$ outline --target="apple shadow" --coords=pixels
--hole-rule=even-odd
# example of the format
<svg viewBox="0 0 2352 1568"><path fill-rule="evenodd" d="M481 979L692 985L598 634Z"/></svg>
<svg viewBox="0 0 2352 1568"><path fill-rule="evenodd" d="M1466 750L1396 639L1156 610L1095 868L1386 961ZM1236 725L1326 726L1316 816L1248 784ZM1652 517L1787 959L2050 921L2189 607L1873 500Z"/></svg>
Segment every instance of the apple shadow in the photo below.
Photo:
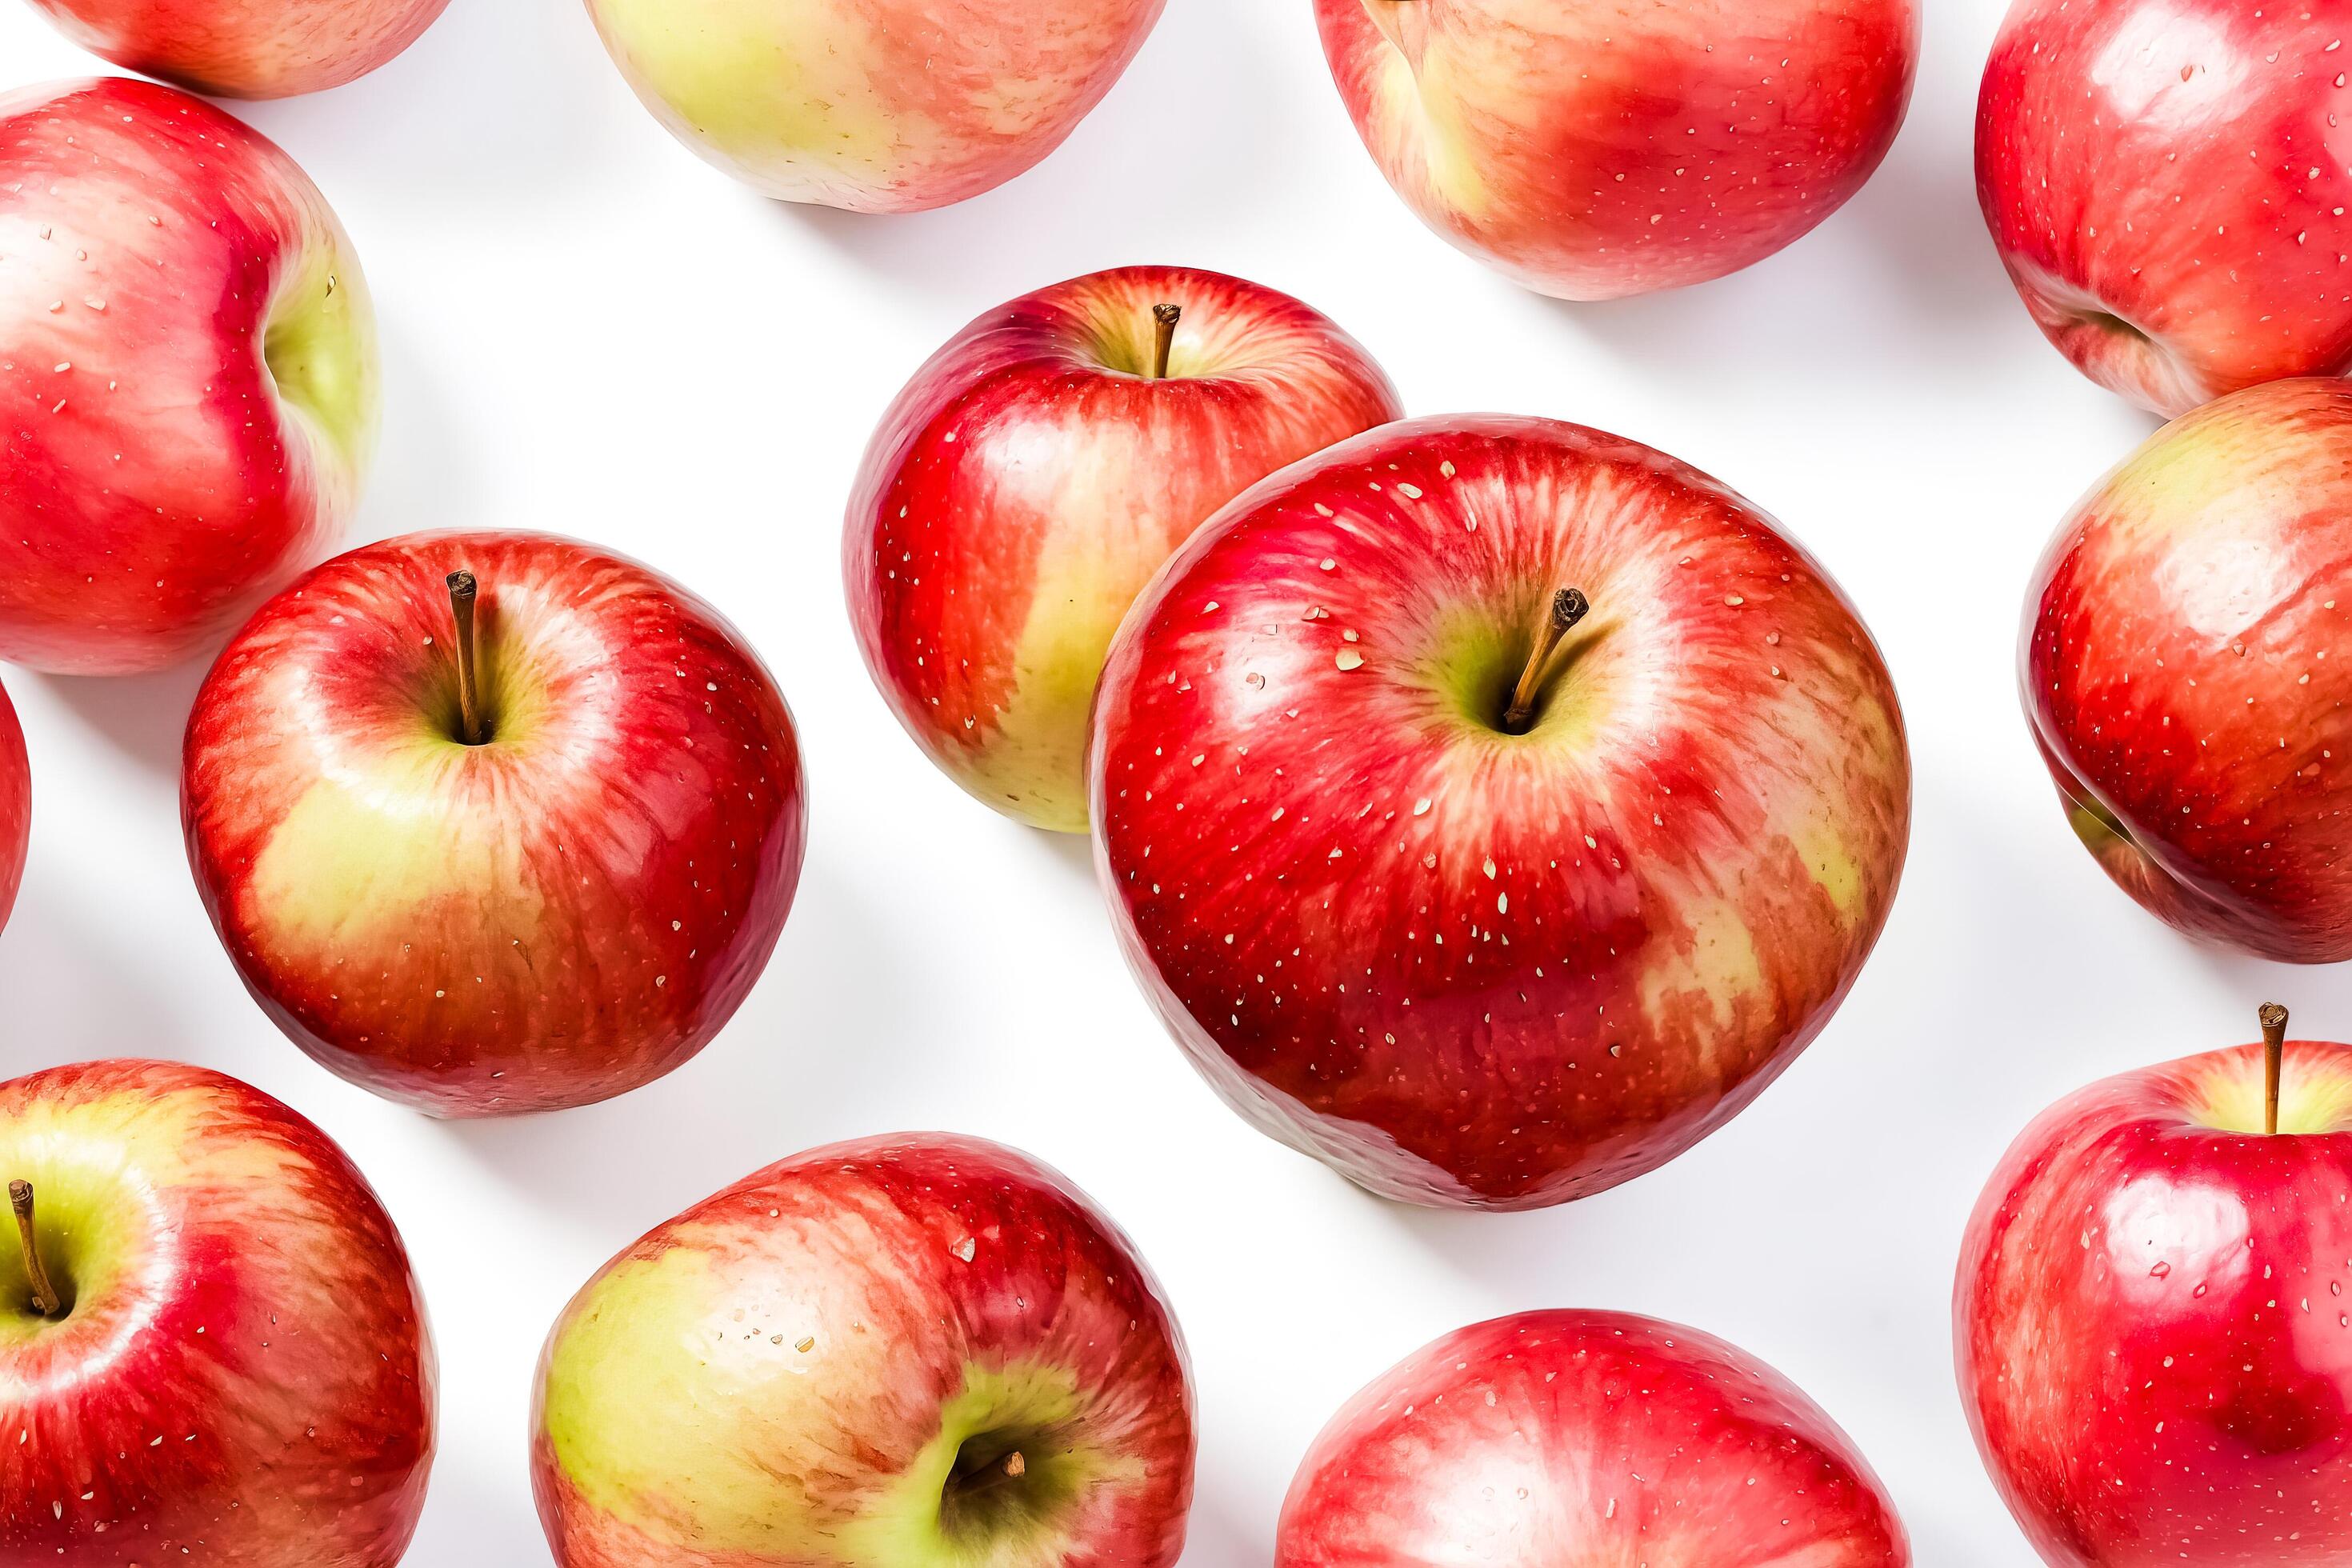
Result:
<svg viewBox="0 0 2352 1568"><path fill-rule="evenodd" d="M405 296L377 291L386 411L382 439L356 514L343 535L326 548L322 559L374 541L421 531L496 526L499 521L472 513L495 489L481 474L479 439L499 440L502 433L467 426L444 391L441 363L421 346L443 342L439 333L412 331L415 322Z"/></svg>
<svg viewBox="0 0 2352 1568"><path fill-rule="evenodd" d="M38 676L48 690L89 729L150 773L175 778L180 769L184 732L195 696L218 649L208 647L199 656L161 671L118 677Z"/></svg>

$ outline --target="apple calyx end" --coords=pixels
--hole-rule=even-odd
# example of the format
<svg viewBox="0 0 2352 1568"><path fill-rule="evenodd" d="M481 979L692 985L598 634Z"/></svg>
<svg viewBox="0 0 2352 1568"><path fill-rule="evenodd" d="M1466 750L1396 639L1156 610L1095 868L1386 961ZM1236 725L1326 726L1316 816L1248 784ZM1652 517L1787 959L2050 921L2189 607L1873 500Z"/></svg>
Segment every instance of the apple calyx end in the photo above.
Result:
<svg viewBox="0 0 2352 1568"><path fill-rule="evenodd" d="M1590 614L1591 603L1581 589L1567 587L1556 591L1550 601L1547 621L1535 638L1530 657L1503 715L1503 730L1514 735L1524 734L1532 719L1547 667L1560 640Z"/></svg>

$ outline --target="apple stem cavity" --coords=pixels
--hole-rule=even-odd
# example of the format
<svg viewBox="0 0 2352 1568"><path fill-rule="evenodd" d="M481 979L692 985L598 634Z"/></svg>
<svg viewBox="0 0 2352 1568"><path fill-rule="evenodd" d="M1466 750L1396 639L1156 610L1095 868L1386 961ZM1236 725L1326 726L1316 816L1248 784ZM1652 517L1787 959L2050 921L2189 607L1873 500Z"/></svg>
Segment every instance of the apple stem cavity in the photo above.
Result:
<svg viewBox="0 0 2352 1568"><path fill-rule="evenodd" d="M1156 338L1153 379L1169 378L1171 361L1176 331L1182 316L1182 307L1172 303L1164 303L1154 306L1153 313L1156 328Z"/></svg>
<svg viewBox="0 0 2352 1568"><path fill-rule="evenodd" d="M25 1180L12 1180L9 1184L11 1205L16 1216L27 1279L32 1290L33 1305L39 1316L52 1320L61 1311L62 1302L47 1272L37 1247L35 1226L35 1197L33 1186Z"/></svg>
<svg viewBox="0 0 2352 1568"><path fill-rule="evenodd" d="M446 579L455 620L460 708L460 740L468 746L480 746L488 742L480 710L477 676L475 616L478 584L472 572L461 569L449 574Z"/></svg>
<svg viewBox="0 0 2352 1568"><path fill-rule="evenodd" d="M2276 1003L2267 1003L2260 1008L2259 1016L2263 1031L2266 1063L2265 1135L2274 1135L2278 1132L2285 1033L2289 1017L2287 1008Z"/></svg>
<svg viewBox="0 0 2352 1568"><path fill-rule="evenodd" d="M1525 734L1533 714L1545 669L1563 637L1590 613L1591 605L1586 595L1575 588L1562 588L1553 595L1546 622L1537 634L1530 657L1504 714L1504 728L1511 734Z"/></svg>

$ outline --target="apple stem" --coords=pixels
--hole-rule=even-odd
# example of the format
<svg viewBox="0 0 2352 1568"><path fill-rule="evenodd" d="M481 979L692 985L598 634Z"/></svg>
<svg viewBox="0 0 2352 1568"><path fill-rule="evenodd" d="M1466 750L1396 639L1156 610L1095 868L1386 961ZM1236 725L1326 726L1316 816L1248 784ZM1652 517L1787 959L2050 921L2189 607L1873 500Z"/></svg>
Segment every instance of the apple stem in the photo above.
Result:
<svg viewBox="0 0 2352 1568"><path fill-rule="evenodd" d="M1504 727L1513 734L1523 733L1533 713L1544 670L1563 637L1589 614L1591 606L1586 595L1576 588L1564 588L1554 594L1546 622L1537 634L1532 652L1504 715Z"/></svg>
<svg viewBox="0 0 2352 1568"><path fill-rule="evenodd" d="M47 1274L38 1250L35 1229L35 1194L29 1182L15 1179L9 1183L9 1194L17 1225L27 1279L32 1290L34 1306L42 1318L57 1317L63 1304Z"/></svg>
<svg viewBox="0 0 2352 1568"><path fill-rule="evenodd" d="M2265 1131L2269 1136L2278 1132L2284 1042L2289 1016L2286 1007L2275 1003L2268 1003L2261 1007L2259 1015L2263 1035L2266 1066Z"/></svg>
<svg viewBox="0 0 2352 1568"><path fill-rule="evenodd" d="M1182 315L1182 307L1172 303L1163 303L1154 306L1153 314L1156 326L1156 341L1153 379L1166 379L1169 375L1175 334Z"/></svg>
<svg viewBox="0 0 2352 1568"><path fill-rule="evenodd" d="M461 740L466 745L476 746L485 743L477 685L475 618L478 582L471 572L462 569L450 573L446 579L455 619L459 686Z"/></svg>

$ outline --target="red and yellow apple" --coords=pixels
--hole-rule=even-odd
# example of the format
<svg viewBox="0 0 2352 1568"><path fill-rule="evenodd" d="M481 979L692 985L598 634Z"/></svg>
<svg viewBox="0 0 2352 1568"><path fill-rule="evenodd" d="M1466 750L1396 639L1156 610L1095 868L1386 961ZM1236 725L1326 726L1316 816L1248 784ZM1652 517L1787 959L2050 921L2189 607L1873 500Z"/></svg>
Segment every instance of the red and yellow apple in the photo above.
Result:
<svg viewBox="0 0 2352 1568"><path fill-rule="evenodd" d="M0 929L5 929L18 890L28 847L31 808L31 786L29 763L20 723L5 689L0 689Z"/></svg>
<svg viewBox="0 0 2352 1568"><path fill-rule="evenodd" d="M1147 1268L1118 1229L1063 1178L1013 1151L977 1140L934 1134L866 1140L818 1149L761 1172L658 1227L614 1260L573 1300L547 1342L533 1418L535 1492L558 1568L1172 1568L1182 1545L1194 1479L1193 1398L1181 1334Z"/></svg>
<svg viewBox="0 0 2352 1568"><path fill-rule="evenodd" d="M870 445L849 507L843 552L852 620L868 667L900 722L937 763L973 795L1022 822L1068 832L1086 829L1084 752L1089 707L1112 633L1153 572L1218 507L1268 473L1402 413L1388 379L1352 339L1310 308L1272 289L1209 272L1133 267L1076 279L1020 299L976 321L929 361L898 396Z"/></svg>
<svg viewBox="0 0 2352 1568"><path fill-rule="evenodd" d="M369 73L404 51L441 15L447 0L31 0L76 43L122 67L214 96L268 100L333 88Z"/></svg>
<svg viewBox="0 0 2352 1568"><path fill-rule="evenodd" d="M435 1440L435 1362L423 1304L400 1237L367 1181L318 1128L265 1094L213 1072L162 1062L111 1061L50 1069L0 1086L0 1180L9 1186L15 1221L0 1218L0 1563L109 1568L207 1562L249 1568L394 1568L408 1547L423 1505Z"/></svg>
<svg viewBox="0 0 2352 1568"><path fill-rule="evenodd" d="M1744 4L1624 4L1620 0L1314 0L1327 57L1362 140L1398 194L1439 235L1530 289L1574 300L1610 299L1711 280L1765 258L1807 233L1859 191L1888 151L1906 112L1921 43L1917 0L1749 0Z"/></svg>
<svg viewBox="0 0 2352 1568"><path fill-rule="evenodd" d="M1871 636L1825 572L1759 510L1707 477L1639 444L1552 421L1486 416L1416 420L1369 433L1276 474L1224 510L1181 549L1129 616L1114 644L1096 708L1089 774L1098 868L1124 949L1160 1016L1216 1090L1257 1126L1384 1195L1423 1204L1524 1209L1595 1193L1665 1163L1746 1107L1823 1027L1870 952L1892 901L1908 839L1910 764L1895 692Z"/></svg>
<svg viewBox="0 0 2352 1568"><path fill-rule="evenodd" d="M189 856L205 904L239 973L261 1006L297 1044L335 1072L387 1097L453 1118L583 1105L649 1082L696 1054L730 1019L771 957L793 897L804 849L804 785L796 731L782 695L754 653L712 607L638 563L545 534L455 532L414 535L355 550L315 570L266 605L226 647L196 697L186 738L182 795Z"/></svg>

